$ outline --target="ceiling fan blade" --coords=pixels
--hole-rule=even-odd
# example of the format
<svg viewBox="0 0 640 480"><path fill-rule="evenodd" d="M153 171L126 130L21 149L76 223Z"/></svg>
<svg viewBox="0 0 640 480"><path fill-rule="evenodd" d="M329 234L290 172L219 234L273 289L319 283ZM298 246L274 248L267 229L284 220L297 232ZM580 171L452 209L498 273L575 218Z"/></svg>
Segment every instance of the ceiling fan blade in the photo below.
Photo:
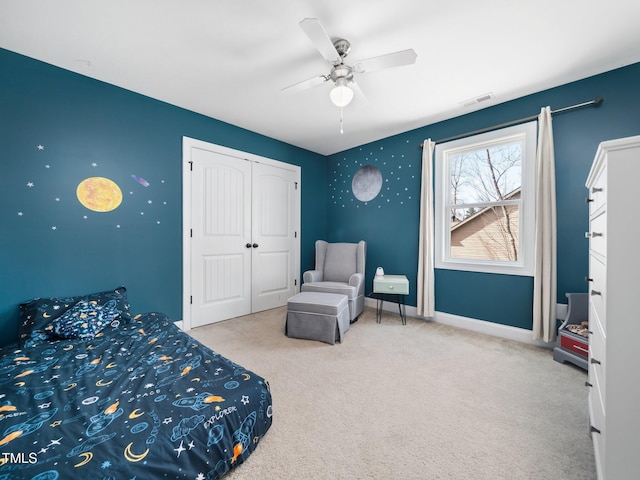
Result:
<svg viewBox="0 0 640 480"><path fill-rule="evenodd" d="M320 75L294 84L284 88L280 91L285 91L288 93L292 93L307 89L323 83L329 79L326 76Z"/></svg>
<svg viewBox="0 0 640 480"><path fill-rule="evenodd" d="M348 85L354 92L354 96L357 100L360 103L365 105L369 103L369 102L366 96L360 87L358 83L353 80L352 81L348 83Z"/></svg>
<svg viewBox="0 0 640 480"><path fill-rule="evenodd" d="M322 55L327 61L333 64L340 62L341 58L336 50L332 41L320 23L318 19L314 18L304 18L299 24L300 26Z"/></svg>
<svg viewBox="0 0 640 480"><path fill-rule="evenodd" d="M390 68L412 64L416 62L417 56L416 52L412 49L408 49L406 50L400 51L367 59L357 62L353 65L353 69L358 73L364 73L387 68Z"/></svg>

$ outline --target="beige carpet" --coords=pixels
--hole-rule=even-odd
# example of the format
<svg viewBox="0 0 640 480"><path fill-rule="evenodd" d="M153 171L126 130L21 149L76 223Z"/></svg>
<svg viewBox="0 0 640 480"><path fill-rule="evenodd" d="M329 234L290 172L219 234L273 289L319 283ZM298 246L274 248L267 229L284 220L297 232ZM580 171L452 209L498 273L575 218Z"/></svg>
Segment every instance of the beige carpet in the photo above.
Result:
<svg viewBox="0 0 640 480"><path fill-rule="evenodd" d="M213 349L269 380L273 397L273 425L251 457L231 473L224 480L287 479L484 479L587 480L596 479L592 444L588 431L586 373L576 367L553 362L552 351L412 318L403 327L397 314L385 312L381 324L375 324L375 311L368 308L347 333L343 344L330 345L313 341L287 338L284 334L285 308L280 308L195 329L189 333Z"/></svg>

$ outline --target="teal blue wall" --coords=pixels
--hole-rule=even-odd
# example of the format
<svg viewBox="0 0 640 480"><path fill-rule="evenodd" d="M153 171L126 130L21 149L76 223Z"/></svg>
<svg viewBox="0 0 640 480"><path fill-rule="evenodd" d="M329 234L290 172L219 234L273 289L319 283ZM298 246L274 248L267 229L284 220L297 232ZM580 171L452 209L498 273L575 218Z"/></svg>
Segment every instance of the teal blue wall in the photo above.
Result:
<svg viewBox="0 0 640 480"><path fill-rule="evenodd" d="M588 271L588 245L583 233L587 230L587 208L584 200L587 194L584 184L599 141L640 134L640 63L586 79L544 91L476 112L404 133L330 156L328 176L330 241L356 241L364 238L368 243L367 272L367 293L370 289L376 266L383 266L387 273L406 274L411 282L408 304L416 306L416 291L421 157L420 143L426 138L439 139L537 114L543 106L549 105L554 109L587 101L602 95L605 99L601 106L555 115L553 121L556 161L558 241L558 301L566 304L565 293L586 291L584 279ZM530 329L532 325L532 298L533 280L529 277L509 276L445 270L435 270L436 311ZM351 192L351 180L359 168L365 165L374 165L382 172L383 181L382 194L366 204L355 199Z"/></svg>
<svg viewBox="0 0 640 480"><path fill-rule="evenodd" d="M0 304L0 346L16 337L17 304L36 296L72 295L127 285L133 311L161 310L177 320L182 317L181 148L183 135L302 166L302 271L313 266L313 242L320 237L332 241L368 240L367 289L371 287L375 266L382 265L388 273L406 273L412 290L407 303L415 305L421 160L420 144L426 137L437 139L532 115L545 105L558 108L604 95L603 105L554 116L558 212L558 301L564 301L564 293L585 291L583 279L587 273L587 214L584 183L599 141L640 134L640 63L385 139L327 157L321 156L204 116L0 49ZM436 307L437 311L531 329L531 278L436 270ZM79 203L74 193L79 182L90 176L107 176L123 189L124 201L118 209L105 213L90 212ZM377 165L384 178L382 194L365 205L351 195L351 179L361 165ZM143 177L150 185L145 187L130 176Z"/></svg>
<svg viewBox="0 0 640 480"><path fill-rule="evenodd" d="M133 312L162 311L176 320L182 318L182 223L181 208L182 137L186 136L302 166L302 270L313 267L313 242L327 233L326 188L326 157L256 134L210 118L4 50L0 49L0 302L0 346L17 337L17 304L34 297L74 295L109 289L126 284ZM83 179L94 176L108 177L121 187L124 199L121 206L111 212L97 213L83 207L76 198L76 187ZM133 179L132 174L145 179L147 187Z"/></svg>

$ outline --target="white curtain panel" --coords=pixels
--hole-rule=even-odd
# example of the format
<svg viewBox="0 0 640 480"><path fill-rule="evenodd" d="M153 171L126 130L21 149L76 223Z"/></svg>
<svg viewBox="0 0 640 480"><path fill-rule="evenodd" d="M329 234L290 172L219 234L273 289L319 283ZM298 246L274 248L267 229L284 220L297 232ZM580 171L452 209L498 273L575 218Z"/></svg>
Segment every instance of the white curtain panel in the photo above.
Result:
<svg viewBox="0 0 640 480"><path fill-rule="evenodd" d="M541 340L545 342L552 342L556 339L557 329L556 310L557 294L556 287L557 283L556 274L556 197L555 166L551 110L549 106L542 108L538 118L538 136L536 162L536 213L535 236L535 262L534 285L533 314L533 340Z"/></svg>
<svg viewBox="0 0 640 480"><path fill-rule="evenodd" d="M433 180L433 156L435 143L428 139L423 142L422 169L420 213L419 258L417 286L417 314L426 317L433 317L435 310L434 277L434 225Z"/></svg>

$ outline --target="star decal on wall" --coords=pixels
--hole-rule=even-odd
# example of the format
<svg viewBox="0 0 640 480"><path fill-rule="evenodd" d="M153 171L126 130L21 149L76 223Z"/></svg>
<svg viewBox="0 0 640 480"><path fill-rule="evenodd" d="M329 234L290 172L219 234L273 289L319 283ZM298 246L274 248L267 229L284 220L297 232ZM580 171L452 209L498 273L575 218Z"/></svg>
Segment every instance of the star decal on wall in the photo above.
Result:
<svg viewBox="0 0 640 480"><path fill-rule="evenodd" d="M127 198L127 203L135 208L111 213L119 207L123 200L111 184L108 197L104 195L104 179L108 180L118 189L125 185L122 174L116 162L115 169L112 161L106 158L91 158L78 162L74 156L69 157L65 155L66 150L55 144L52 150L45 152L45 145L40 142L29 142L31 146L26 148L37 150L38 156L35 165L25 164L25 176L17 183L27 187L28 193L23 189L23 195L14 195L14 200L18 202L22 201L25 205L16 205L14 211L23 223L26 219L30 222L46 221L39 226L49 231L65 231L74 222L82 222L83 227L88 224L92 227L108 224L111 229L123 230L153 225L156 229L167 223L161 218L167 205L171 204L166 198L168 181L152 177L148 180L138 175L130 175L133 183L145 189L145 196L139 196L137 191L128 189L130 197ZM77 213L78 201L83 206L99 214ZM37 202L50 205L56 204L55 210L41 209ZM126 225L121 219L128 215L130 220L135 215L135 222ZM101 176L103 174L113 175L113 179ZM98 182L102 189L95 189ZM86 188L78 189L84 184Z"/></svg>

